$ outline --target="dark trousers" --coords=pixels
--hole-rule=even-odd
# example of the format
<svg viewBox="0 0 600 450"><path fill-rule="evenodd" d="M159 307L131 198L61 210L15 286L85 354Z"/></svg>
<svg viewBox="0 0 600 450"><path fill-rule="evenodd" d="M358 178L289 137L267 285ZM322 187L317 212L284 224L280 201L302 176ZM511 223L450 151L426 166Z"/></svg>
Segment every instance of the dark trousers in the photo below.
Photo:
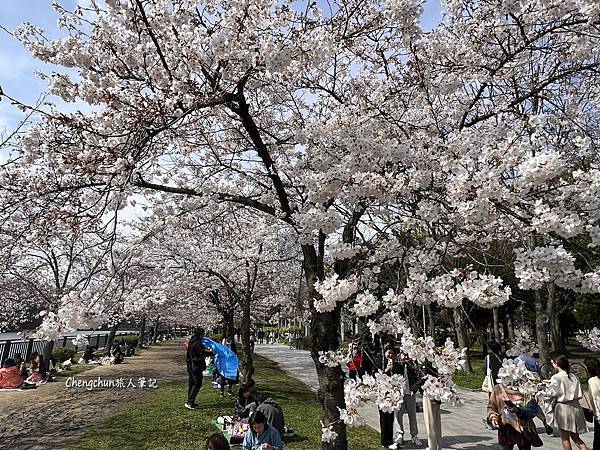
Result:
<svg viewBox="0 0 600 450"><path fill-rule="evenodd" d="M228 387L228 392L230 393L232 392L232 388L235 382L234 380L227 379L222 377L219 381L220 386L220 390L223 395L224 393L226 384Z"/></svg>
<svg viewBox="0 0 600 450"><path fill-rule="evenodd" d="M392 445L394 441L393 439L394 419L394 412L386 413L379 410L380 423L381 439L381 445L386 446L386 447Z"/></svg>
<svg viewBox="0 0 600 450"><path fill-rule="evenodd" d="M593 446L593 450L600 450L600 422L596 420L594 420L594 435Z"/></svg>
<svg viewBox="0 0 600 450"><path fill-rule="evenodd" d="M188 404L195 404L196 397L199 391L202 386L203 377L202 372L204 371L199 369L193 370L189 363L187 368L188 374Z"/></svg>

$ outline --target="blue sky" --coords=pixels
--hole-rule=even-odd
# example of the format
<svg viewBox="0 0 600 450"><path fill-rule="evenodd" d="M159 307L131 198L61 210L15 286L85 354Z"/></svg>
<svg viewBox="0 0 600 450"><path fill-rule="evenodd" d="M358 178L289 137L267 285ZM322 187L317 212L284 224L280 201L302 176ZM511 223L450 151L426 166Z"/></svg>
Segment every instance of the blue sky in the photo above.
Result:
<svg viewBox="0 0 600 450"><path fill-rule="evenodd" d="M35 60L21 44L3 30L0 30L0 85L6 94L25 102L33 104L46 90L46 83L38 79L34 74L34 70L45 70L51 67ZM56 25L57 15L51 7L53 0L1 0L0 5L0 25L11 31L24 21L40 26L48 31L49 36L56 37L61 35ZM21 113L3 100L0 104L0 129L13 125L22 117ZM61 4L68 8L75 8L77 0L62 0Z"/></svg>
<svg viewBox="0 0 600 450"><path fill-rule="evenodd" d="M11 36L4 31L0 29L0 85L6 94L27 103L32 104L42 95L46 92L46 83L38 79L33 73L36 69L45 72L53 70L52 66L36 61L22 45ZM57 16L51 6L53 0L0 0L0 25L11 31L24 22L29 22L46 30L49 37L58 37L62 35L56 24ZM23 114L4 100L0 104L0 130L13 128ZM431 29L439 20L441 12L440 0L426 0L422 21L424 29ZM59 0L60 4L67 9L74 9L78 0Z"/></svg>

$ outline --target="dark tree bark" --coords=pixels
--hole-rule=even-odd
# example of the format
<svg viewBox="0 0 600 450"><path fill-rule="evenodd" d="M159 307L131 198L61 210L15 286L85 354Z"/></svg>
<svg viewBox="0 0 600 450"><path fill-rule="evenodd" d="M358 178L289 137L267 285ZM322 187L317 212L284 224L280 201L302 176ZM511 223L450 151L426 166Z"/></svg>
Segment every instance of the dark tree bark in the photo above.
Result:
<svg viewBox="0 0 600 450"><path fill-rule="evenodd" d="M499 311L498 307L494 308L493 309L493 328L494 338L499 344L501 341L500 324L499 315Z"/></svg>
<svg viewBox="0 0 600 450"><path fill-rule="evenodd" d="M510 342L514 340L514 323L512 311L511 313L507 315L506 323L507 325L507 338Z"/></svg>
<svg viewBox="0 0 600 450"><path fill-rule="evenodd" d="M548 296L547 305L550 332L551 342L551 347L554 352L561 353L565 353L566 351L563 336L560 318L560 313L557 301L558 300L556 286L552 283L547 285Z"/></svg>
<svg viewBox="0 0 600 450"><path fill-rule="evenodd" d="M44 360L44 364L46 372L47 373L49 369L49 366L52 355L53 350L55 341L53 340L49 340L51 341L47 341L44 347L42 355Z"/></svg>
<svg viewBox="0 0 600 450"><path fill-rule="evenodd" d="M159 326L160 316L158 316L155 321L153 329L153 334L152 338L153 342L156 342L158 340Z"/></svg>
<svg viewBox="0 0 600 450"><path fill-rule="evenodd" d="M110 329L108 337L105 346L105 351L110 352L114 339L115 336L118 329L122 322L118 322Z"/></svg>
<svg viewBox="0 0 600 450"><path fill-rule="evenodd" d="M436 335L435 324L432 305L428 304L426 308L427 312L428 320L429 334L433 339L435 343L436 341Z"/></svg>
<svg viewBox="0 0 600 450"><path fill-rule="evenodd" d="M535 311L536 317L535 321L537 342L539 350L539 360L541 365L548 363L550 359L549 351L548 328L548 320L547 311L543 296L542 291L538 289L534 292L535 306Z"/></svg>
<svg viewBox="0 0 600 450"><path fill-rule="evenodd" d="M467 355L464 370L469 373L473 373L471 362L470 352L469 347L469 341L466 327L465 320L461 307L454 307L453 310L453 315L455 327L458 343L460 348L467 348Z"/></svg>
<svg viewBox="0 0 600 450"><path fill-rule="evenodd" d="M145 340L146 324L146 315L143 315L142 318L140 328L138 343L138 346L140 349L143 348L144 338Z"/></svg>
<svg viewBox="0 0 600 450"><path fill-rule="evenodd" d="M253 375L255 371L253 363L253 357L250 344L251 324L251 317L250 313L251 299L246 297L243 301L242 306L242 315L240 325L240 332L243 356L242 361L242 374L243 378L246 383L253 379Z"/></svg>

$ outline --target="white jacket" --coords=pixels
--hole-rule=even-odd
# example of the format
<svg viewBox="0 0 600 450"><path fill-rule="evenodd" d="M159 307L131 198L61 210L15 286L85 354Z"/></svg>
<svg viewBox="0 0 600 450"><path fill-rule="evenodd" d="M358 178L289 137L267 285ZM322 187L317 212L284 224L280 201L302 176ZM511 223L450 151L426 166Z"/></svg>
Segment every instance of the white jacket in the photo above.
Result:
<svg viewBox="0 0 600 450"><path fill-rule="evenodd" d="M588 383L589 389L586 397L589 402L589 406L593 409L596 420L600 420L600 380L597 376L589 378Z"/></svg>
<svg viewBox="0 0 600 450"><path fill-rule="evenodd" d="M568 374L564 371L561 370L550 378L550 385L555 388L557 393L556 398L556 402L565 403L578 399L582 399L583 395L580 382L577 376L573 374Z"/></svg>

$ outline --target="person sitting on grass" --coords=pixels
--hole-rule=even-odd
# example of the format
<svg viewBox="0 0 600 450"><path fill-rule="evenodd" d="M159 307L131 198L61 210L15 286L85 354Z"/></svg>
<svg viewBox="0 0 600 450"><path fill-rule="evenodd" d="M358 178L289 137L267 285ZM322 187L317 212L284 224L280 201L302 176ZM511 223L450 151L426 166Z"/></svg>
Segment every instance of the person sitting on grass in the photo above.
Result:
<svg viewBox="0 0 600 450"><path fill-rule="evenodd" d="M121 346L117 343L114 343L111 349L110 354L114 359L114 364L118 364L122 363L124 358L123 354L121 350Z"/></svg>
<svg viewBox="0 0 600 450"><path fill-rule="evenodd" d="M253 381L242 386L235 406L238 419L243 420L248 417L257 412L262 413L266 418L269 425L273 427L279 432L282 439L285 432L285 422L283 409L271 398L251 391L255 383Z"/></svg>
<svg viewBox="0 0 600 450"><path fill-rule="evenodd" d="M257 397L252 391L255 384L254 380L251 380L247 383L241 385L238 393L238 397L235 406L236 414L240 417L244 416L244 413L247 407L251 404L257 402Z"/></svg>
<svg viewBox="0 0 600 450"><path fill-rule="evenodd" d="M87 345L82 357L86 364L90 361L96 359L94 354L95 350L94 346L88 345Z"/></svg>
<svg viewBox="0 0 600 450"><path fill-rule="evenodd" d="M26 364L22 356L22 353L18 352L15 355L15 364L19 371L21 371L21 375L24 380L27 379L27 374L26 370L24 370L26 366Z"/></svg>
<svg viewBox="0 0 600 450"><path fill-rule="evenodd" d="M15 360L11 358L7 358L4 362L3 366L0 370L0 388L11 389L21 388L25 383L22 377L23 367L17 368Z"/></svg>
<svg viewBox="0 0 600 450"><path fill-rule="evenodd" d="M210 436L206 442L205 446L205 450L232 450L226 438L221 433L217 432Z"/></svg>
<svg viewBox="0 0 600 450"><path fill-rule="evenodd" d="M267 423L267 419L263 413L258 411L250 417L250 427L246 433L244 439L242 446L243 450L283 450L283 443L280 433L272 426Z"/></svg>
<svg viewBox="0 0 600 450"><path fill-rule="evenodd" d="M46 372L44 363L44 359L42 354L37 354L31 362L30 369L30 374L26 381L28 383L37 383L46 380L47 373Z"/></svg>

